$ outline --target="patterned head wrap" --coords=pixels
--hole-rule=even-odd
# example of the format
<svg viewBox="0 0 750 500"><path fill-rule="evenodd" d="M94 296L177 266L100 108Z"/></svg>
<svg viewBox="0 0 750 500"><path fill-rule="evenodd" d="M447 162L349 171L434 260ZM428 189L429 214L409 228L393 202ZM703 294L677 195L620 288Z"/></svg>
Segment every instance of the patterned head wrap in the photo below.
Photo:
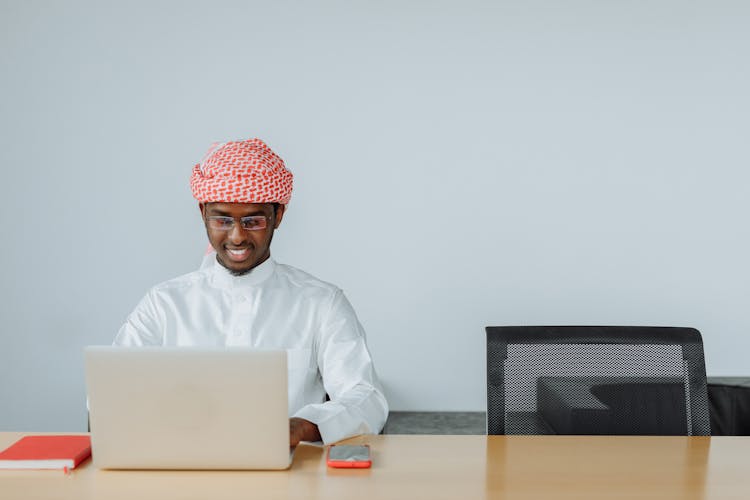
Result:
<svg viewBox="0 0 750 500"><path fill-rule="evenodd" d="M292 194L293 174L286 168L282 159L278 156L260 139L254 138L246 140L212 144L202 161L193 168L190 183L193 196L201 202L254 203L275 203L288 204Z"/></svg>

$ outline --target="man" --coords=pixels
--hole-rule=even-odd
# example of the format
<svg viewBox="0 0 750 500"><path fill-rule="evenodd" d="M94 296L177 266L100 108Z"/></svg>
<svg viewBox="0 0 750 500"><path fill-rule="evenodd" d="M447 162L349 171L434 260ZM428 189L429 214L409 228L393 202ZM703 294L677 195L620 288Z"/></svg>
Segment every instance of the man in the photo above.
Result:
<svg viewBox="0 0 750 500"><path fill-rule="evenodd" d="M293 267L276 263L269 255L274 232L282 222L292 191L292 174L277 155L260 139L214 144L201 163L193 168L190 187L197 200L210 243L216 253L212 265L155 286L141 301L118 333L114 343L123 346L161 345L166 346L247 346L257 348L287 350L289 371L290 446L294 446L301 441L333 442L358 434L379 432L384 425L388 410L365 340L365 334L352 307L340 289Z"/></svg>

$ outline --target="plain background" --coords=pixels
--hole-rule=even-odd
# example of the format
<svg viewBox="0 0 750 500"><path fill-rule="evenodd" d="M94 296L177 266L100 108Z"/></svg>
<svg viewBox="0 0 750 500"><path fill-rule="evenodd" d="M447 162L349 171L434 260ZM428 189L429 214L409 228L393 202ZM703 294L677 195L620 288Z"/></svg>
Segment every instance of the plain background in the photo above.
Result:
<svg viewBox="0 0 750 500"><path fill-rule="evenodd" d="M1 262L0 431L74 431L86 429L82 347L109 342L149 286L198 268L207 241L188 184L190 170L212 142L260 136L283 157L296 178L292 202L272 246L274 257L342 287L358 312L393 410L481 411L485 408L485 325L598 324L694 326L703 332L709 375L749 375L750 321L749 230L750 4L743 0L359 2L64 2L0 2L0 163L3 193Z"/></svg>

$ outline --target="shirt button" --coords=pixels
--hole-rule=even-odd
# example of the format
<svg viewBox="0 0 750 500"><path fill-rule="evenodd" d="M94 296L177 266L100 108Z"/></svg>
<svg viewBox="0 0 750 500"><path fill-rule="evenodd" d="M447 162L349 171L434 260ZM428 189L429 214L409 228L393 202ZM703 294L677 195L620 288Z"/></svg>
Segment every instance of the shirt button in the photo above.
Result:
<svg viewBox="0 0 750 500"><path fill-rule="evenodd" d="M246 297L243 295L239 295L241 296L237 296L236 299L238 302L242 302L246 301Z"/></svg>

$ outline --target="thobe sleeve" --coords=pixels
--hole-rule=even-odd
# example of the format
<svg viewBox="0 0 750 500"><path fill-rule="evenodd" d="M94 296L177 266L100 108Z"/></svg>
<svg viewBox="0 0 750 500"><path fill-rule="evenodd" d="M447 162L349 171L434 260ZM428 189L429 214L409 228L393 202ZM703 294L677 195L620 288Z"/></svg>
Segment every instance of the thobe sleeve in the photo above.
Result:
<svg viewBox="0 0 750 500"><path fill-rule="evenodd" d="M155 294L151 291L141 300L135 309L128 317L125 323L120 329L114 340L114 345L131 347L138 346L157 346L163 344L163 323L159 308L157 306L155 298Z"/></svg>
<svg viewBox="0 0 750 500"><path fill-rule="evenodd" d="M364 330L360 324L351 305L339 289L333 297L330 308L322 323L317 345L317 362L324 386L330 400L324 403L304 406L293 416L305 419L317 425L324 443L335 442L358 434L376 434L382 430L388 415L388 406L374 368L371 356L367 347Z"/></svg>

